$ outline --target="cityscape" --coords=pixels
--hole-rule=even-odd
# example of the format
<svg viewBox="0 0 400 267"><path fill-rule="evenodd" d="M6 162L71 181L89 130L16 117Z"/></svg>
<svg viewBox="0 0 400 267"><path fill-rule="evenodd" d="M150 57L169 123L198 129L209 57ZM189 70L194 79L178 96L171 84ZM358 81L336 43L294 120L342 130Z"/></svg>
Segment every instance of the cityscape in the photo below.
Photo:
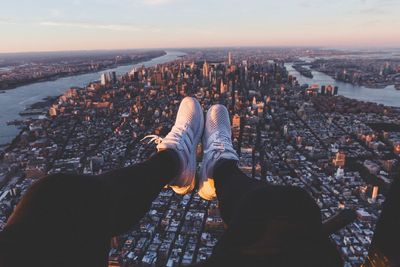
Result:
<svg viewBox="0 0 400 267"><path fill-rule="evenodd" d="M0 90L4 90L14 88L26 84L54 79L67 76L99 71L104 69L108 69L120 65L128 65L136 62L147 61L147 60L165 55L165 51L149 51L145 53L138 51L122 51L114 52L104 51L103 53L99 52L83 53L55 53L50 58L46 53L42 54L29 54L17 55L13 54L5 56L0 62Z"/></svg>
<svg viewBox="0 0 400 267"><path fill-rule="evenodd" d="M34 63L37 59L0 66L0 98L17 89L18 85L42 82L57 78L96 72L96 78L82 86L71 85L60 94L49 95L46 99L25 108L1 127L13 127L19 133L0 147L0 232L4 227L9 216L30 185L48 174L67 173L95 175L144 161L156 152L155 146L140 140L150 134L165 136L173 125L180 101L186 96L194 96L200 103L205 112L213 104L219 103L227 106L231 120L234 147L240 157L239 167L247 176L272 185L289 185L303 188L312 196L320 208L322 219L326 220L344 209L355 210L357 217L355 221L330 236L346 266L359 266L365 262L385 197L392 182L400 177L400 90L400 55L398 50L379 52L309 48L234 48L180 49L176 56L172 50L155 50L118 53L86 58L81 55L75 56L61 68L57 60L41 59L40 63ZM113 239L108 261L110 266L183 266L205 261L211 256L214 247L226 229L220 216L217 200L204 201L195 190L181 197L166 187L153 202L149 211L130 231ZM325 74L338 82L324 82L304 83L305 78L310 79ZM125 72L107 70L119 65L118 60L125 65L137 64ZM363 98L372 90L369 101L347 93L348 88L355 88ZM374 101L374 93L381 90L390 93L379 101ZM156 58L175 55L164 62L157 63ZM197 162L201 162L200 151Z"/></svg>
<svg viewBox="0 0 400 267"><path fill-rule="evenodd" d="M57 0L17 1L3 0L0 11L0 267L182 267L400 267L400 87L400 0L358 0L334 1L312 0Z"/></svg>

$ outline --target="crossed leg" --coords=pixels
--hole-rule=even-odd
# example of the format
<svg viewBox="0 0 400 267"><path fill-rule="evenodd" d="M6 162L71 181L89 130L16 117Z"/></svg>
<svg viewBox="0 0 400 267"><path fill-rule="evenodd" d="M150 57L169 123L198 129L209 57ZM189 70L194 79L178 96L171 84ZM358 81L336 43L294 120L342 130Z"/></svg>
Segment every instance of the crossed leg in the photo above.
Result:
<svg viewBox="0 0 400 267"><path fill-rule="evenodd" d="M176 153L172 150L167 150L157 154L145 162L129 167L116 170L97 176L89 176L62 174L51 175L36 182L26 193L9 219L4 231L0 233L0 266L107 266L107 259L111 237L126 232L140 220L148 210L152 202L158 195L161 189L177 174L179 167Z"/></svg>
<svg viewBox="0 0 400 267"><path fill-rule="evenodd" d="M340 256L328 238L323 232L320 211L314 200L301 188L285 186L272 186L248 177L237 167L236 161L222 159L215 165L214 176L216 190L222 217L227 226L227 230L215 248L213 255L208 264L214 266L251 266L343 266Z"/></svg>

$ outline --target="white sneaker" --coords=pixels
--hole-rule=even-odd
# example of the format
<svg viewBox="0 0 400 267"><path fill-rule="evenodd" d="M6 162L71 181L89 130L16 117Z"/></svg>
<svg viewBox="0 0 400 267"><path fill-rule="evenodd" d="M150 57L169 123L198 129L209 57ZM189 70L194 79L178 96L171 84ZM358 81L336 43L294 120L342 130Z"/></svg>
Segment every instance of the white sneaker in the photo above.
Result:
<svg viewBox="0 0 400 267"><path fill-rule="evenodd" d="M201 138L204 126L204 117L202 109L199 103L195 98L189 97L185 97L181 102L177 115L175 123L171 130L166 137L162 139L155 135L151 135L144 138L152 138L149 143L156 140L158 151L162 151L167 149L171 149L177 152L180 162L180 168L178 176L174 178L169 185L177 194L185 194L193 190L195 184L196 162L196 154L197 146Z"/></svg>
<svg viewBox="0 0 400 267"><path fill-rule="evenodd" d="M239 159L237 154L233 147L231 137L231 126L228 111L224 105L213 105L207 113L205 127L203 137L203 159L200 171L199 196L207 200L211 200L216 197L216 193L213 176L214 167L216 162L221 159L229 159L238 161Z"/></svg>

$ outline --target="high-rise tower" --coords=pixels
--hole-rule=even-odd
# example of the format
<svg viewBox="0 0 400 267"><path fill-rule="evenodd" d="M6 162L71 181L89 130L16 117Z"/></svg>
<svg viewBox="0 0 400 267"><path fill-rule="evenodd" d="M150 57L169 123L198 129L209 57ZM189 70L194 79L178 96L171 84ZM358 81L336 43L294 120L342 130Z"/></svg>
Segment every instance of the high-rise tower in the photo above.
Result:
<svg viewBox="0 0 400 267"><path fill-rule="evenodd" d="M203 77L208 77L209 75L209 66L206 60L203 65Z"/></svg>
<svg viewBox="0 0 400 267"><path fill-rule="evenodd" d="M229 66L232 65L232 54L230 51L228 54L228 64Z"/></svg>

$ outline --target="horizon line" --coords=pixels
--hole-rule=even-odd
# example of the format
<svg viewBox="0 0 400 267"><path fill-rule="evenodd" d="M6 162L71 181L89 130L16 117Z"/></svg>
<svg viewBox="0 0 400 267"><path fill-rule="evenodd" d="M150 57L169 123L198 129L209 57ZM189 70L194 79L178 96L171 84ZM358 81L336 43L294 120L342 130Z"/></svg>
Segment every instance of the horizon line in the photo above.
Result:
<svg viewBox="0 0 400 267"><path fill-rule="evenodd" d="M200 49L234 49L257 48L304 48L321 49L321 50L325 49L340 50L344 49L353 50L364 50L371 49L369 50L386 49L393 49L395 50L400 49L400 45L398 46L394 46L390 45L386 46L378 45L377 46L373 45L356 46L346 45L327 46L309 45L228 45L226 46L222 45L220 46L198 46L176 47L159 47L137 48L115 48L93 49L83 49L61 50L46 50L14 51L10 51L4 52L0 51L0 55L13 54L22 54L45 53L57 53L80 52L92 52L131 51L136 50L138 51L143 50L147 51L156 50L177 50Z"/></svg>

